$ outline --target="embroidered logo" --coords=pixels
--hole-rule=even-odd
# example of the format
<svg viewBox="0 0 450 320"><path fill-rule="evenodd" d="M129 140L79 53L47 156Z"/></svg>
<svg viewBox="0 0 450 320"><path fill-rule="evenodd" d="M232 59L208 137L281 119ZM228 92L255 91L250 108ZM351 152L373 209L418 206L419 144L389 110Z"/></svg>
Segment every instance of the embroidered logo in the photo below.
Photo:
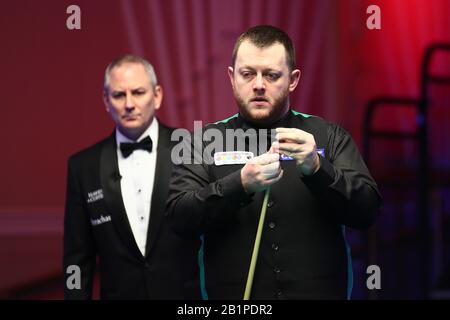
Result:
<svg viewBox="0 0 450 320"><path fill-rule="evenodd" d="M283 154L280 154L280 161L293 160L295 160L291 157ZM318 148L317 151L317 153L321 156L325 158L325 149L323 148Z"/></svg>
<svg viewBox="0 0 450 320"><path fill-rule="evenodd" d="M325 158L325 148L318 148L317 151L318 154L324 158Z"/></svg>
<svg viewBox="0 0 450 320"><path fill-rule="evenodd" d="M101 189L99 189L92 192L89 192L87 195L87 203L90 203L103 199L103 190Z"/></svg>
<svg viewBox="0 0 450 320"><path fill-rule="evenodd" d="M101 215L100 218L96 219L91 219L91 225L93 226L97 226L107 222L110 222L111 220L111 216L109 215L105 216Z"/></svg>

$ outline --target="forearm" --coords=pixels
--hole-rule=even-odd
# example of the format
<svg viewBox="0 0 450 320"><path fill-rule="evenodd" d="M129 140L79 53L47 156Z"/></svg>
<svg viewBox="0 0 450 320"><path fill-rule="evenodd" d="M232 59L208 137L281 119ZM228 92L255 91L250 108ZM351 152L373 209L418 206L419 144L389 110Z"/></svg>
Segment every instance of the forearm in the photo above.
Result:
<svg viewBox="0 0 450 320"><path fill-rule="evenodd" d="M309 177L303 177L303 180L313 194L319 201L320 204L326 206L331 215L342 224L354 228L367 228L373 223L379 211L381 204L381 199L375 183L369 175L349 168L338 168L322 157L320 169L316 173Z"/></svg>
<svg viewBox="0 0 450 320"><path fill-rule="evenodd" d="M64 284L64 293L65 299L92 299L92 289L93 277L96 261L96 254L90 222L84 209L83 202L75 174L73 174L69 166L67 187L66 202L64 221L64 245L63 262Z"/></svg>
<svg viewBox="0 0 450 320"><path fill-rule="evenodd" d="M167 213L169 221L176 232L180 234L202 234L225 214L231 214L238 208L244 205L250 201L252 197L245 193L240 176L240 169L216 181L210 182L207 174L200 165L192 165L190 166L180 166L175 168L172 176L169 197L167 207Z"/></svg>

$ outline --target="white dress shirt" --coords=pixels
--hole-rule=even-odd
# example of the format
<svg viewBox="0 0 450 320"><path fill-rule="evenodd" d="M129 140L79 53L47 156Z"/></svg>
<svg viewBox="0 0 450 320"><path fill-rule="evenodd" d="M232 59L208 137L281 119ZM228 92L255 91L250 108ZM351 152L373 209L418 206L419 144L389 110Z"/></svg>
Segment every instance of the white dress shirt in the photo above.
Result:
<svg viewBox="0 0 450 320"><path fill-rule="evenodd" d="M152 151L140 150L135 150L125 159L120 150L120 143L127 142L136 142L126 137L116 128L117 153L119 170L121 177L121 187L122 197L128 219L136 242L143 256L145 255L147 236L150 216L151 200L154 182L157 155L158 135L159 124L155 117L148 129L137 139L137 143L149 135L152 140Z"/></svg>

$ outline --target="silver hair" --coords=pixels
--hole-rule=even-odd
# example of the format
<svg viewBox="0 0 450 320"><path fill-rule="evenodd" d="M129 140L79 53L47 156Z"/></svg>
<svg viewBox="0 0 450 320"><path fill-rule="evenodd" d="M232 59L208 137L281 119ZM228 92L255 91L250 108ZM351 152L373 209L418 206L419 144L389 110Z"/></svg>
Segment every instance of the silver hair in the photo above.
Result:
<svg viewBox="0 0 450 320"><path fill-rule="evenodd" d="M145 59L139 56L132 55L128 54L117 58L112 61L107 67L105 71L104 78L104 92L108 92L110 80L110 74L113 68L118 67L126 63L132 63L139 64L143 65L146 72L150 80L153 89L158 85L157 80L156 74L152 65Z"/></svg>

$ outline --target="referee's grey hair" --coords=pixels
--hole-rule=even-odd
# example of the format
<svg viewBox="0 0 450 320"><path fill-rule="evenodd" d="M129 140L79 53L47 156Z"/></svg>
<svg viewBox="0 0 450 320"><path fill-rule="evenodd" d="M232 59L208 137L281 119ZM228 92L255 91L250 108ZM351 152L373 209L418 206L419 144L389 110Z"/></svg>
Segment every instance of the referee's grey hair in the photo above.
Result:
<svg viewBox="0 0 450 320"><path fill-rule="evenodd" d="M156 74L152 65L145 59L139 56L127 54L127 55L122 56L115 59L108 65L105 71L104 78L104 82L103 86L104 88L104 92L108 92L110 80L110 74L113 68L118 67L126 63L134 63L143 65L146 72L150 80L153 90L157 85L157 79Z"/></svg>

